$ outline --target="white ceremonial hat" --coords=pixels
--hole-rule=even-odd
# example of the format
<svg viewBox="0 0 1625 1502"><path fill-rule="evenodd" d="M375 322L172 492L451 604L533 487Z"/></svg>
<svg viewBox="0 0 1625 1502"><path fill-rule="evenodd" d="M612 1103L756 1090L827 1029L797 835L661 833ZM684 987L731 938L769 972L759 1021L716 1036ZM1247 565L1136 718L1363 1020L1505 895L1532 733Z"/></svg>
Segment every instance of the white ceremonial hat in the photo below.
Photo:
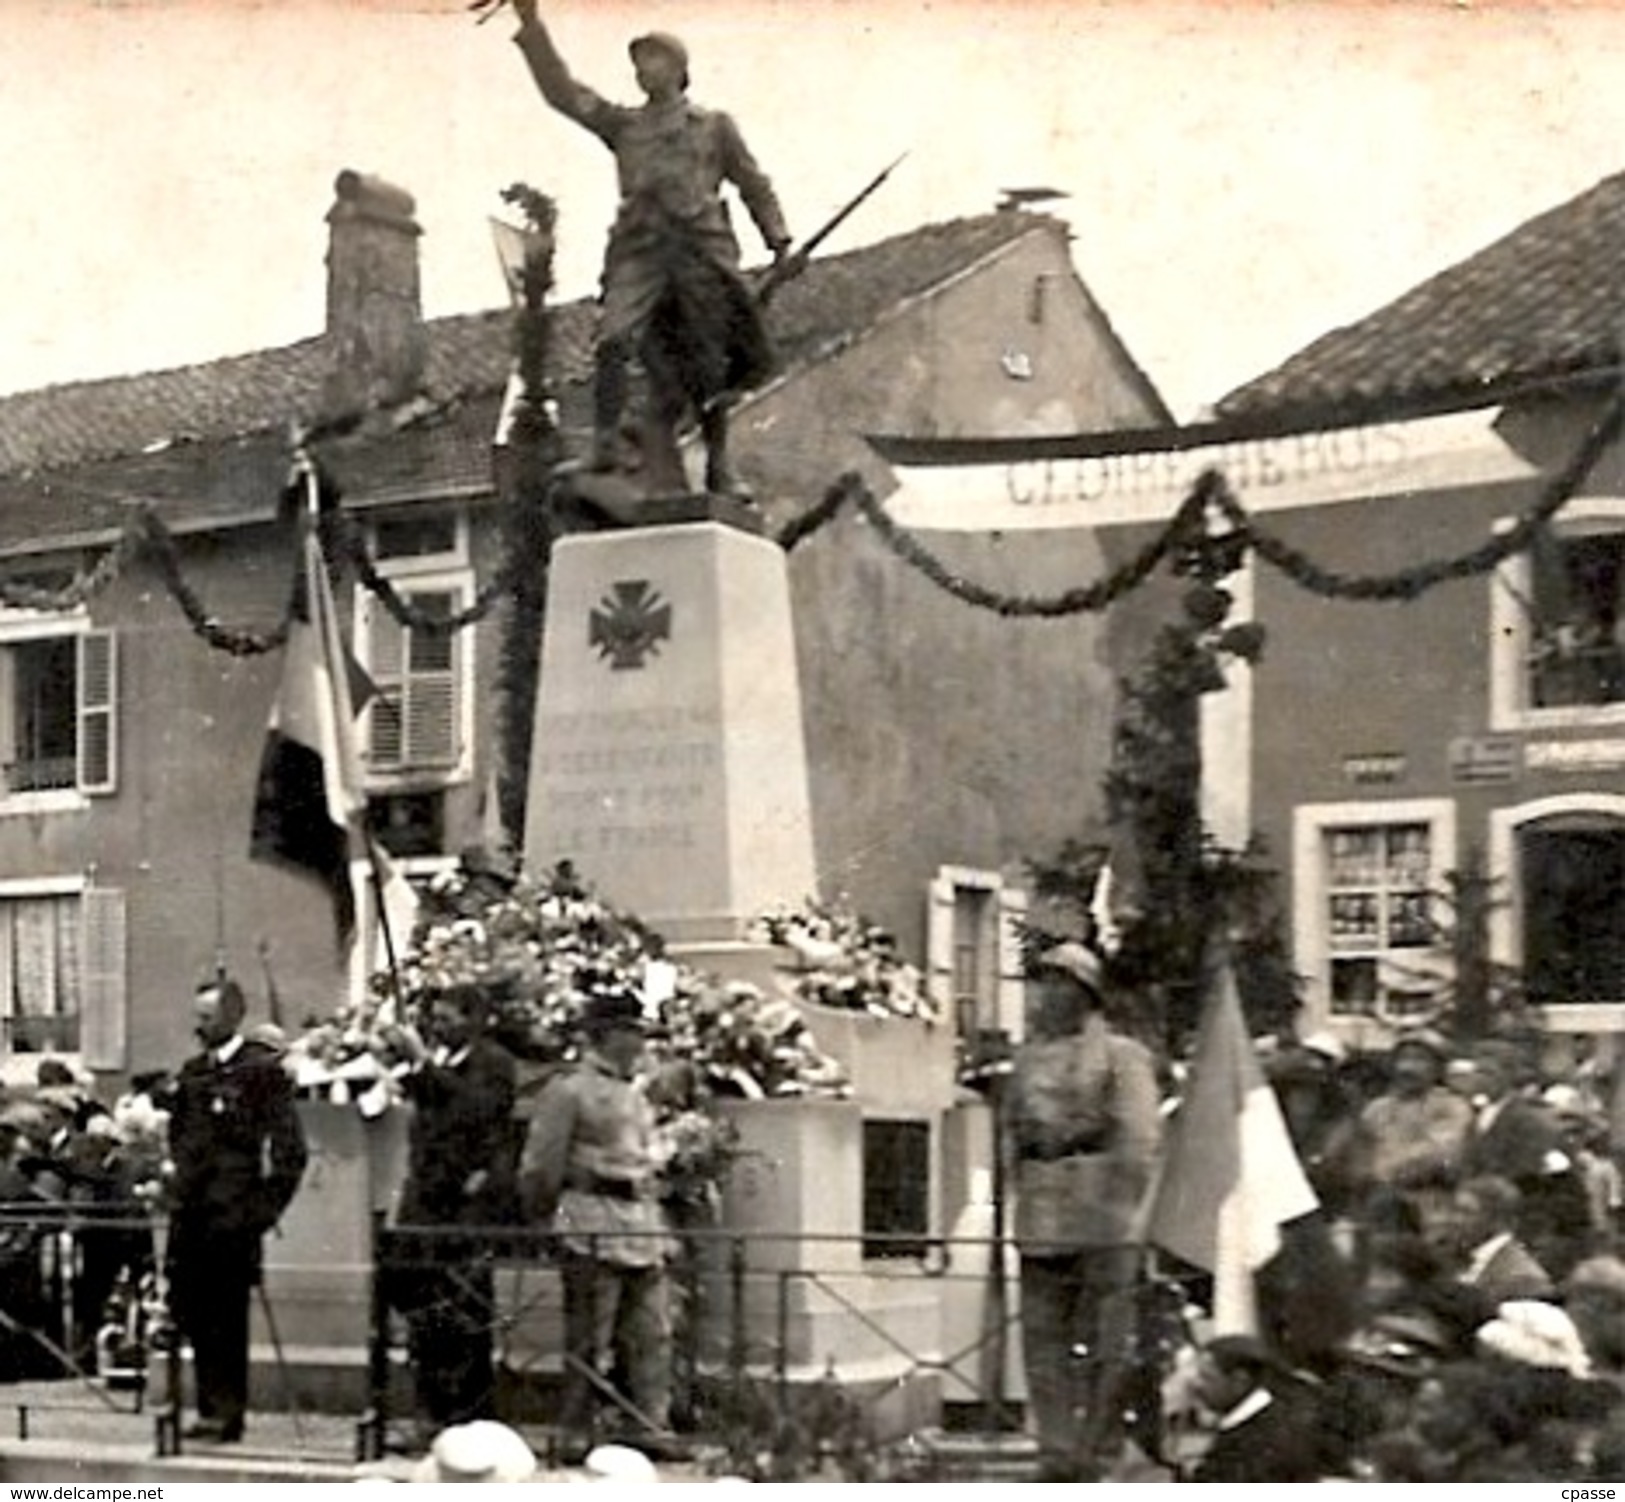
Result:
<svg viewBox="0 0 1625 1502"><path fill-rule="evenodd" d="M433 1440L429 1453L412 1473L415 1482L464 1483L515 1483L533 1480L537 1467L536 1457L524 1439L510 1427L492 1420L477 1420L444 1428Z"/></svg>
<svg viewBox="0 0 1625 1502"><path fill-rule="evenodd" d="M653 1461L642 1452L629 1446L607 1444L598 1446L589 1453L584 1462L584 1468L594 1480L613 1482L658 1482L660 1478Z"/></svg>

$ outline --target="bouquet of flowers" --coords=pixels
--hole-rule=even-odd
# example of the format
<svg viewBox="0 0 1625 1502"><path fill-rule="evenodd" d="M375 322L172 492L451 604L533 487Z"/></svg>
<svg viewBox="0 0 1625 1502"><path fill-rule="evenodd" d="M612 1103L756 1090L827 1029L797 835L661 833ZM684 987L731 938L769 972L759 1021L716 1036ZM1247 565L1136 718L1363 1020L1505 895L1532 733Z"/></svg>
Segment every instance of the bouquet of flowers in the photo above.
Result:
<svg viewBox="0 0 1625 1502"><path fill-rule="evenodd" d="M884 1017L918 1018L934 1025L942 1020L936 1002L927 992L919 969L901 956L894 936L888 930L861 917L844 897L827 904L811 899L798 909L779 908L760 915L753 929L758 939L790 949L798 961L793 983L796 996L807 1002Z"/></svg>

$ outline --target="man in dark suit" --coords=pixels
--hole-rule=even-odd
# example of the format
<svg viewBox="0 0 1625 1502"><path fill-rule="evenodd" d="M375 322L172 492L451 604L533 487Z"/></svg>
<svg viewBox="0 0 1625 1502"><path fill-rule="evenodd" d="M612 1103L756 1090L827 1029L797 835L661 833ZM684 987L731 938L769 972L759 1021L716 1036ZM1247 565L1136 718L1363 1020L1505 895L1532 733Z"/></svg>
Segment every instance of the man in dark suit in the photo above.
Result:
<svg viewBox="0 0 1625 1502"><path fill-rule="evenodd" d="M408 1171L396 1219L399 1226L439 1230L488 1228L512 1221L518 1142L515 1125L516 1065L510 1053L483 1033L485 998L472 988L434 999L421 1032L408 1024L389 1033L390 1044L413 1064L404 1088L414 1107L410 1133ZM405 1316L419 1401L434 1428L493 1416L492 1336L494 1289L488 1246L462 1237L427 1234L401 1243L402 1265L389 1276L392 1300Z"/></svg>
<svg viewBox="0 0 1625 1502"><path fill-rule="evenodd" d="M1196 1482L1313 1482L1331 1473L1333 1457L1324 1418L1307 1383L1293 1374L1262 1342L1251 1336L1231 1335L1211 1339L1201 1352L1196 1379L1197 1396L1214 1418L1213 1441L1189 1478Z"/></svg>
<svg viewBox="0 0 1625 1502"><path fill-rule="evenodd" d="M1473 1052L1474 1071L1480 1087L1474 1133L1463 1158L1463 1179L1489 1174L1512 1182L1519 1194L1518 1218L1513 1230L1553 1278L1564 1276L1589 1249L1590 1213L1583 1180L1564 1142L1561 1123L1539 1098L1531 1096L1528 1086L1540 1076L1529 1048L1511 1040L1496 1038L1481 1041Z"/></svg>
<svg viewBox="0 0 1625 1502"><path fill-rule="evenodd" d="M298 1188L308 1157L288 1078L274 1049L240 1035L246 1000L237 982L223 976L202 985L195 995L195 1031L203 1050L181 1066L171 1102L172 1213L166 1265L172 1313L192 1345L199 1417L187 1436L228 1444L242 1438L247 1404L250 1293L261 1277L262 1237L275 1226Z"/></svg>

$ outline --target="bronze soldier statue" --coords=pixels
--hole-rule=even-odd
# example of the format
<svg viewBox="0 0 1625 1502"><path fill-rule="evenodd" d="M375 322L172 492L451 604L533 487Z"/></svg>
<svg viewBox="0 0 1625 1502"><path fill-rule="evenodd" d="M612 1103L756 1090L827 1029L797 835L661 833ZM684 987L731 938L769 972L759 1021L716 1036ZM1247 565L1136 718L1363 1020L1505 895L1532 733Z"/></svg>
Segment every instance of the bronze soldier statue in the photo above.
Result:
<svg viewBox="0 0 1625 1502"><path fill-rule="evenodd" d="M628 360L636 351L649 375L651 419L645 425L641 447L651 489L685 488L675 440L676 427L689 410L697 414L706 452L705 486L712 493L739 494L727 453L728 398L759 383L771 369L771 354L757 302L739 272L740 252L721 193L723 182L733 183L777 264L786 259L792 243L777 196L730 116L689 102L688 54L678 38L657 32L635 38L628 48L645 102L634 107L612 103L572 77L537 14L537 0L513 0L521 24L515 39L547 103L603 140L615 155L621 198L605 255L601 288L602 322L596 351L593 470L618 468L620 422L628 399Z"/></svg>

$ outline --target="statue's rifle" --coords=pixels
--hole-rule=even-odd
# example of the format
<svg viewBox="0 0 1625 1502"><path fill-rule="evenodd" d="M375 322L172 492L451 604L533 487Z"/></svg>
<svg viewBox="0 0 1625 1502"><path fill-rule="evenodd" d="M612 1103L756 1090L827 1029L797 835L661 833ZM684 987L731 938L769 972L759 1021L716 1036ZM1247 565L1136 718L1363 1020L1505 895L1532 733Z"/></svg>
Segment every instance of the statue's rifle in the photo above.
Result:
<svg viewBox="0 0 1625 1502"><path fill-rule="evenodd" d="M765 307L781 288L805 271L813 253L871 196L884 184L894 170L909 154L905 151L889 164L797 248L776 262L757 286L755 295L758 306Z"/></svg>

